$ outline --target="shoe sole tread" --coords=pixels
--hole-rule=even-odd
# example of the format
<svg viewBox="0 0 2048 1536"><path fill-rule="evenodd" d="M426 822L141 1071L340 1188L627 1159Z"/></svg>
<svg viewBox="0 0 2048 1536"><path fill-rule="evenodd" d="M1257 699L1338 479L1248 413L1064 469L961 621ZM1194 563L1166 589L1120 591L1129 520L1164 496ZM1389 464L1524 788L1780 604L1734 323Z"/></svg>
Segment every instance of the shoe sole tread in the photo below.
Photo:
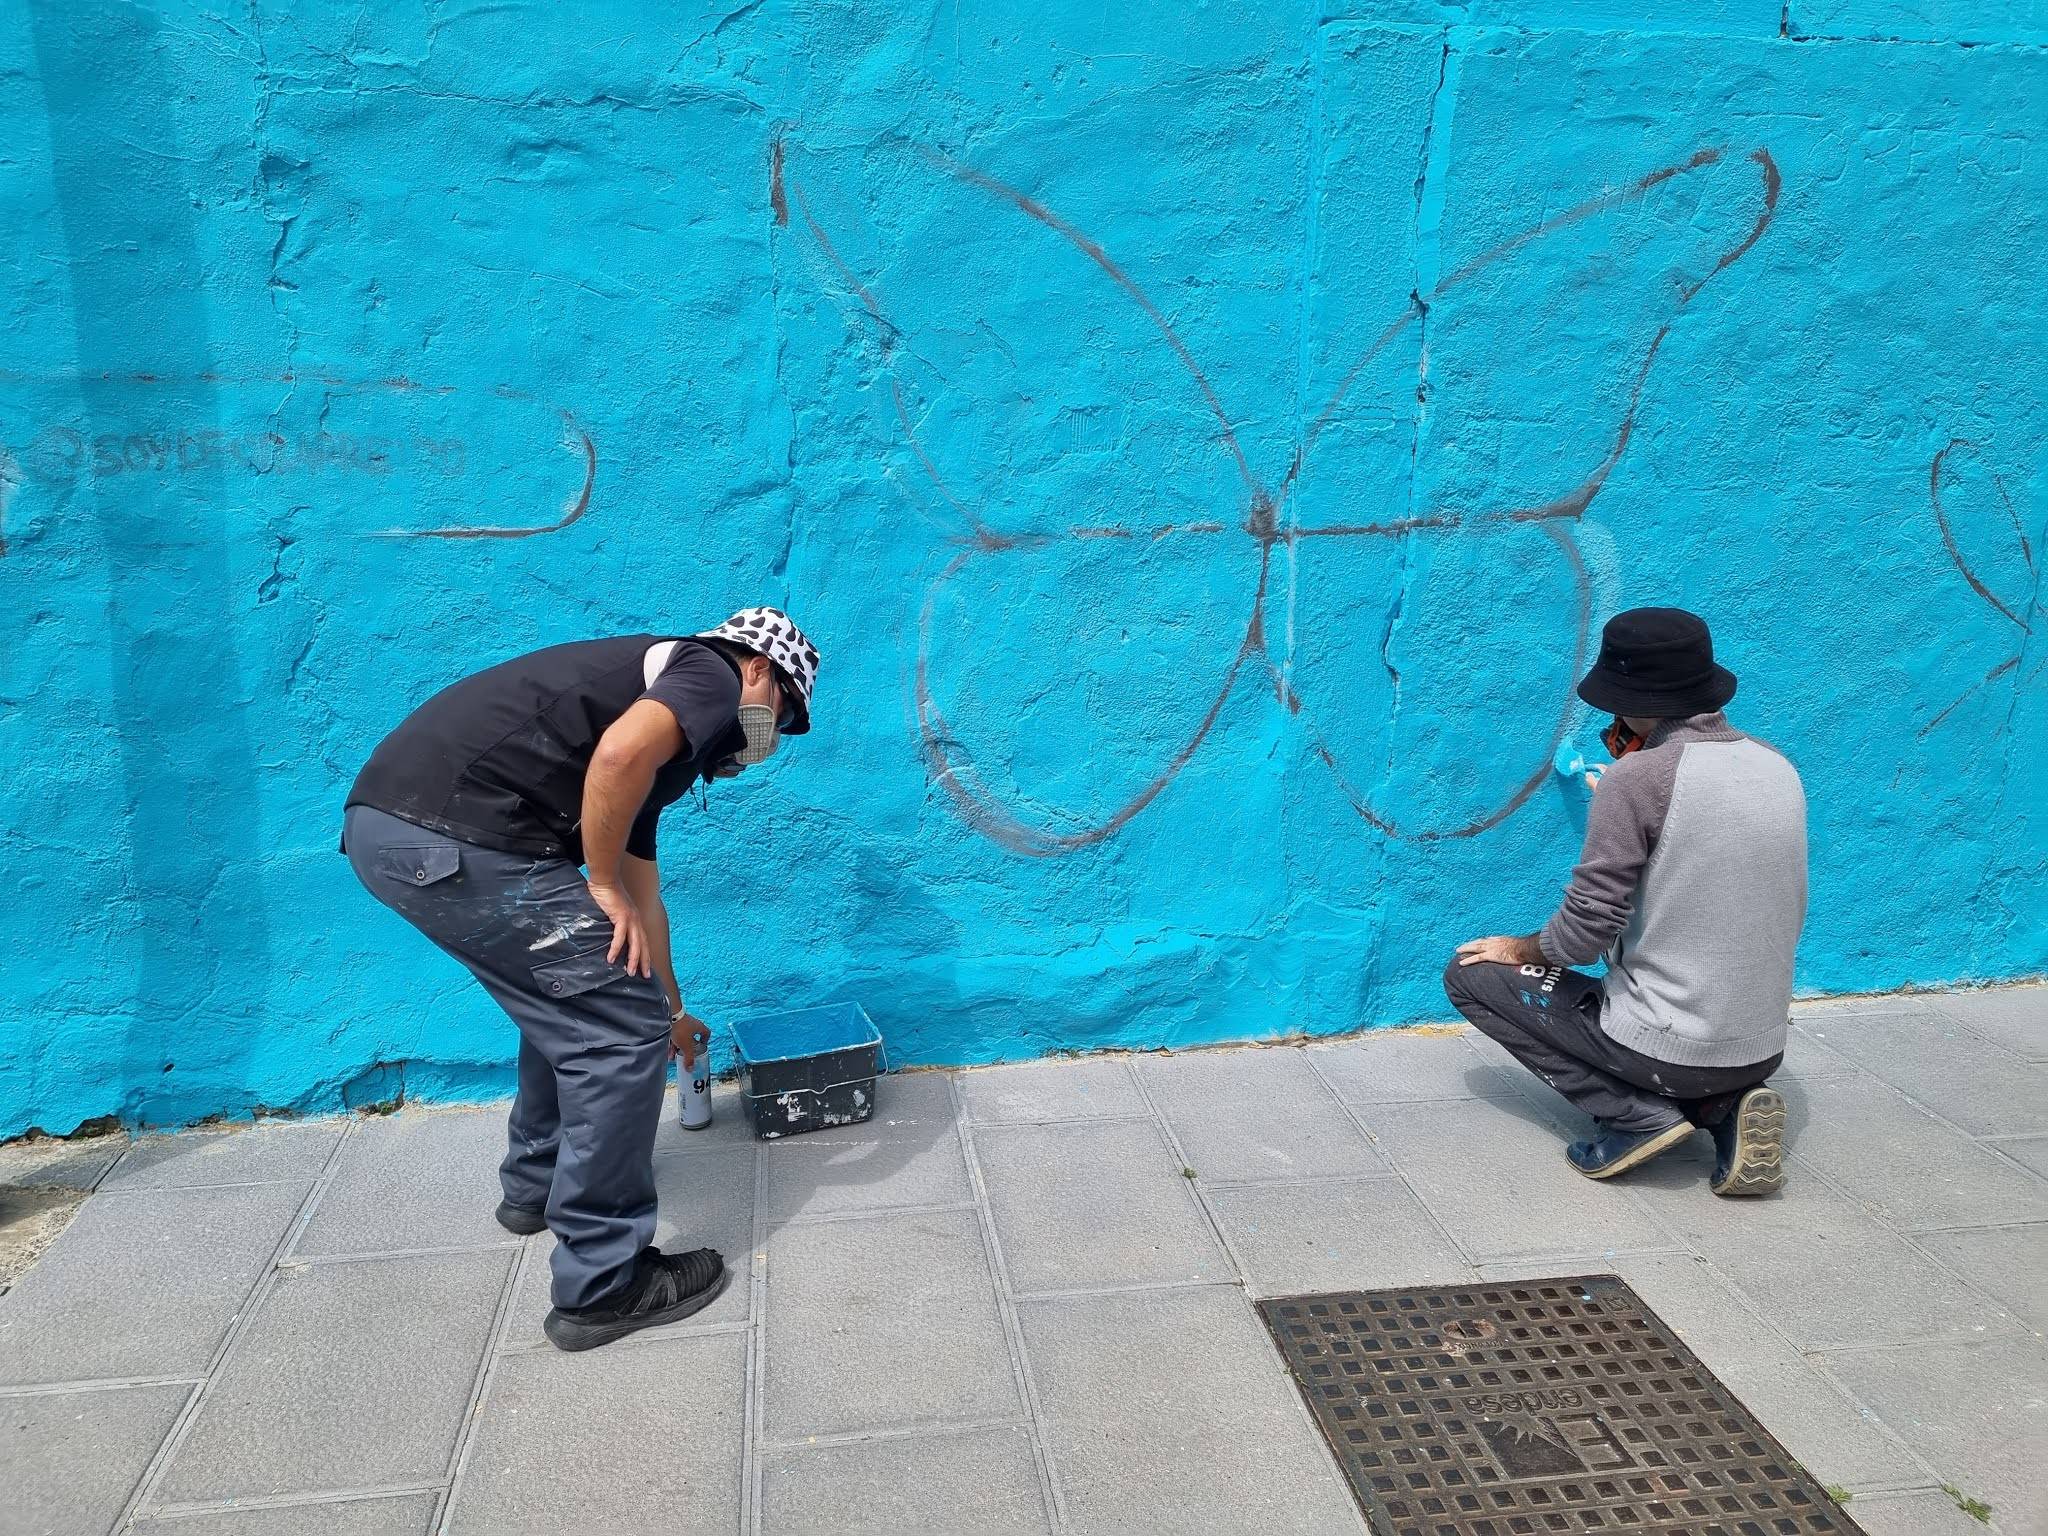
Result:
<svg viewBox="0 0 2048 1536"><path fill-rule="evenodd" d="M1713 1193L1727 1198L1771 1194L1784 1186L1783 1147L1787 1108L1783 1097L1775 1089L1756 1089L1744 1095L1737 1108L1736 1144L1728 1175L1712 1184Z"/></svg>

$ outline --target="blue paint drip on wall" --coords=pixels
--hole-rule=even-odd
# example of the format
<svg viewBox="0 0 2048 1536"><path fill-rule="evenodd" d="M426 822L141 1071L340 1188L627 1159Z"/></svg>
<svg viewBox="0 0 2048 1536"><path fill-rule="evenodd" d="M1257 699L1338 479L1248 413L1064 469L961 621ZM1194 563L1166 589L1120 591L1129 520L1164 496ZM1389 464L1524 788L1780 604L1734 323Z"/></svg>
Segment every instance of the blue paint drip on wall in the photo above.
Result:
<svg viewBox="0 0 2048 1536"><path fill-rule="evenodd" d="M356 890L334 846L342 790L380 733L459 672L528 647L593 634L704 623L757 599L786 602L827 652L819 729L772 767L671 813L663 839L685 988L708 1016L858 996L904 1062L964 1062L1104 1045L1169 1045L1442 1016L1435 977L1457 938L1534 926L1555 899L1584 813L1551 758L1586 729L1568 687L1596 624L1619 603L1678 600L1708 613L1744 686L1735 713L1804 769L1814 807L1814 897L1800 984L1836 991L2035 974L2048 964L2048 769L2041 586L2048 299L2035 275L2048 178L2048 23L2038 11L1883 0L1210 6L702 7L430 6L368 25L357 7L37 4L0 20L4 288L0 288L0 879L13 921L0 966L0 1131L504 1091L513 1038L480 991Z"/></svg>

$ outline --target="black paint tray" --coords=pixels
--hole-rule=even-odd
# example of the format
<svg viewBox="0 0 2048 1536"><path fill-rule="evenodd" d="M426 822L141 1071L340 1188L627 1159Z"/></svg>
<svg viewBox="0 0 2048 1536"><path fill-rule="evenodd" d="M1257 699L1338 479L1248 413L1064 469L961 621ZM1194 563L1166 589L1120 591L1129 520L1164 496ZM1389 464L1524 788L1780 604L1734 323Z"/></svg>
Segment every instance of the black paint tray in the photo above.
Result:
<svg viewBox="0 0 2048 1536"><path fill-rule="evenodd" d="M868 1121L874 1111L877 1075L887 1070L882 1036L858 1004L846 1002L757 1017L733 1025L732 1034L741 1060L743 1104L759 1140Z"/></svg>

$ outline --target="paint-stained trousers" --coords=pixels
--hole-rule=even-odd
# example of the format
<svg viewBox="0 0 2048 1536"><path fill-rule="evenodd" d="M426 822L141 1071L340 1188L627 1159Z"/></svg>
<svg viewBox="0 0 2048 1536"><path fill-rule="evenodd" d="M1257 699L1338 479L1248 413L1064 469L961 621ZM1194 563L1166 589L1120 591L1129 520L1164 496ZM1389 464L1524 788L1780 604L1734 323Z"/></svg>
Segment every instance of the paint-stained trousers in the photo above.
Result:
<svg viewBox="0 0 2048 1536"><path fill-rule="evenodd" d="M1615 1129L1628 1133L1657 1132L1686 1118L1704 1127L1724 1118L1742 1092L1765 1081L1781 1062L1781 1054L1756 1064L1729 1068L1688 1067L1663 1062L1615 1042L1600 1028L1601 984L1595 977L1564 968L1483 963L1466 966L1452 960L1443 980L1451 1002L1476 1028L1501 1045L1572 1104Z"/></svg>
<svg viewBox="0 0 2048 1536"><path fill-rule="evenodd" d="M552 1259L552 1300L561 1307L589 1306L630 1281L638 1253L651 1242L658 1205L651 1158L669 1056L667 1012L659 985L606 960L614 931L575 865L561 859L537 859L463 843L364 806L346 812L344 843L354 872L371 893L471 971L519 1028L518 1087L509 1120L508 1151L499 1171L506 1201L541 1210L558 1241Z"/></svg>

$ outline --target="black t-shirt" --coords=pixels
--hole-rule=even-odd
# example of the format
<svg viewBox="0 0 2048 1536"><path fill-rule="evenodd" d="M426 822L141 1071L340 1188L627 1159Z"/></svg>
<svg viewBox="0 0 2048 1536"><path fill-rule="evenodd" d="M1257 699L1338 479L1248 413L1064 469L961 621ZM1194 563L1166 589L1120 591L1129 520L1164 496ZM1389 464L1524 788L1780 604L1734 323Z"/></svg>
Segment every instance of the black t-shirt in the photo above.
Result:
<svg viewBox="0 0 2048 1536"><path fill-rule="evenodd" d="M655 857L658 813L744 746L736 717L741 689L737 665L716 646L681 638L650 685L644 671L650 647L666 643L660 636L642 635L557 645L500 664L452 685L420 706L377 747L349 793L347 805L363 804L454 838L503 851L583 861L579 827L585 774L599 738L634 702L648 697L672 710L684 735L684 748L660 769L629 835L625 851L647 860Z"/></svg>

